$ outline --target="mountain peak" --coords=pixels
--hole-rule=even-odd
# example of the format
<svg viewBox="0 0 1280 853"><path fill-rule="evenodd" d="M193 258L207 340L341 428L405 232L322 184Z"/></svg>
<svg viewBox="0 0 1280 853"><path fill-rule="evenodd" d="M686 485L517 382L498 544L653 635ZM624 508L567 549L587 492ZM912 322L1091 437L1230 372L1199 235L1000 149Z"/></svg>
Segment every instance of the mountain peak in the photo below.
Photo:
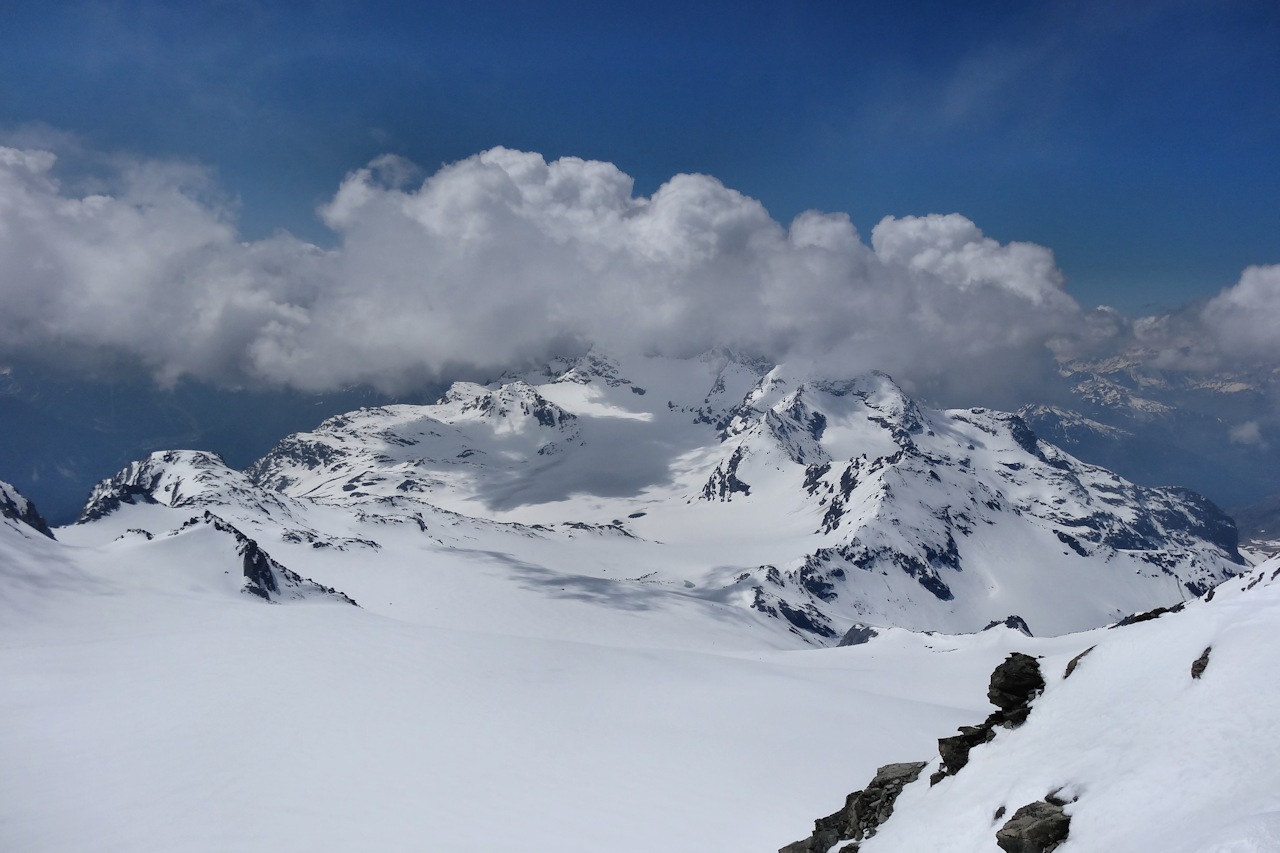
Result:
<svg viewBox="0 0 1280 853"><path fill-rule="evenodd" d="M51 539L55 538L47 523L38 511L33 503L19 492L17 488L6 482L0 481L0 517L8 521L22 524Z"/></svg>

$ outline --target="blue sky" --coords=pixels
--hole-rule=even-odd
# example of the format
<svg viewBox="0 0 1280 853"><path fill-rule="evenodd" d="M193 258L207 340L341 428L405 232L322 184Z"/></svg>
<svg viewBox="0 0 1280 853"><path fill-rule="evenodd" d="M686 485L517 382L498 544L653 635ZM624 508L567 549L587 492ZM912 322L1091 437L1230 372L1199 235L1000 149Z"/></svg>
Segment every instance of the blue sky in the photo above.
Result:
<svg viewBox="0 0 1280 853"><path fill-rule="evenodd" d="M347 173L382 152L400 153L429 171L495 145L612 161L647 195L676 172L703 172L760 201L783 223L807 208L848 212L864 236L885 215L961 212L999 241L1026 240L1049 246L1082 305L1109 303L1131 313L1171 308L1231 286L1248 264L1280 263L1280 6L1272 2L1051 3L866 2L740 3L616 4L586 3L8 3L0 33L0 126L12 133L37 125L77 135L88 149L195 160L215 168L221 188L239 198L241 234L253 240L280 228L321 243L334 239L315 213Z"/></svg>

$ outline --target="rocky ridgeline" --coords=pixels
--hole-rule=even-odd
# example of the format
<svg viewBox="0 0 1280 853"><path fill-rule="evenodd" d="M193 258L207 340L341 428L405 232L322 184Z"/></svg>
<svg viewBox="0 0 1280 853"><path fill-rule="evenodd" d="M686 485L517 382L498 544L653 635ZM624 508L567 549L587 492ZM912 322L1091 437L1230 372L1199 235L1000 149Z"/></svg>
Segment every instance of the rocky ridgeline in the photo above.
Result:
<svg viewBox="0 0 1280 853"><path fill-rule="evenodd" d="M815 821L815 829L811 836L781 848L779 853L824 853L841 840L853 842L840 848L841 853L856 853L862 841L875 835L878 828L892 815L895 802L905 786L917 779L927 762L893 763L880 767L866 789L849 794L843 807L835 813Z"/></svg>
<svg viewBox="0 0 1280 853"><path fill-rule="evenodd" d="M291 435L244 472L232 471L214 454L171 450L134 463L96 488L80 521L93 522L142 505L215 512L243 526L250 518L285 526L284 539L320 547L377 547L376 534L336 537L325 532L337 507L363 526L398 518L427 530L445 548L481 535L488 550L535 564L548 558L528 538L561 544L591 531L636 541L635 559L649 561L660 547L672 571L660 580L688 593L751 610L752 620L815 644L834 643L851 623L954 632L972 632L1015 609L1043 636L1096 627L1123 613L1199 595L1237 572L1241 562L1232 522L1204 499L1181 490L1140 488L1041 441L1017 415L981 409L939 411L918 406L884 373L833 380L778 366L766 370L727 359L637 361L624 367L597 353L549 366L545 373L484 385L456 382L436 405L369 408L330 418L311 432ZM735 531L759 526L761 517L779 520L766 566L732 539ZM720 549L714 577L705 571L711 548ZM990 589L1002 590L1002 611L992 611ZM606 574L589 556L582 570Z"/></svg>
<svg viewBox="0 0 1280 853"><path fill-rule="evenodd" d="M1030 714L1030 701L1046 687L1037 660L1029 655L1014 652L992 674L987 699L998 708L977 726L961 726L959 735L939 739L940 768L930 778L931 785L959 772L968 762L970 750L995 738L998 728L1013 728L1022 724Z"/></svg>
<svg viewBox="0 0 1280 853"><path fill-rule="evenodd" d="M894 584L894 595L942 613L973 591L965 589L963 572L1006 530L1029 527L1046 557L1064 565L1078 560L1114 563L1116 572L1173 579L1190 596L1199 596L1243 566L1233 521L1209 501L1185 489L1141 487L1078 460L1038 438L1021 416L979 408L943 411L921 409L883 373L840 382L795 376L778 367L760 379L718 430L725 449L697 496L704 501L730 503L772 500L761 484L790 465L803 466L803 500L819 520L814 533L823 538L822 545L760 580L753 601L761 613L798 615L789 621L800 631L834 637L833 626L854 614L841 600L866 598L859 580L869 575L910 578L912 585Z"/></svg>
<svg viewBox="0 0 1280 853"><path fill-rule="evenodd" d="M219 455L201 451L172 450L153 453L145 459L133 462L112 477L96 485L76 523L81 524L104 518L126 505L157 504L175 508L193 508L213 506L235 506L282 518L291 518L292 510L285 498L276 493L257 488L245 474L229 468Z"/></svg>
<svg viewBox="0 0 1280 853"><path fill-rule="evenodd" d="M34 504L24 496L13 486L0 480L0 518L5 518L26 526L51 539L55 538L46 521L37 510Z"/></svg>
<svg viewBox="0 0 1280 853"><path fill-rule="evenodd" d="M243 592L273 603L323 596L358 607L356 602L344 593L299 575L278 562L255 541L237 528L211 512L207 511L200 517L193 517L179 529L186 529L199 525L207 525L234 538L237 548L237 554L242 558Z"/></svg>
<svg viewBox="0 0 1280 853"><path fill-rule="evenodd" d="M865 789L849 794L842 809L817 820L811 836L783 847L778 853L825 853L841 842L846 842L837 853L857 853L864 841L873 837L893 813L896 800L906 786L916 781L928 763L924 761L883 765ZM1046 686L1037 659L1015 651L992 672L987 697L998 709L978 726L961 726L960 735L939 739L940 768L929 778L931 786L961 771L968 762L970 750L995 738L999 729L1011 729L1023 724L1031 712L1031 704ZM1005 853L1049 853L1066 840L1071 820L1064 810L1069 801L1058 792L1050 792L1044 800L1030 803L1018 809L996 832L995 841ZM1004 817L1003 807L995 817Z"/></svg>

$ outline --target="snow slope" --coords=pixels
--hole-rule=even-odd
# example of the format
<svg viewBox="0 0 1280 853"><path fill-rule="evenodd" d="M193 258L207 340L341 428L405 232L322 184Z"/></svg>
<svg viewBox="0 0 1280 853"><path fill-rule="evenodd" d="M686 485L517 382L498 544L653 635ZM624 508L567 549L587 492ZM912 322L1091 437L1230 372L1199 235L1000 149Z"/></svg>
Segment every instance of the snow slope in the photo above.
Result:
<svg viewBox="0 0 1280 853"><path fill-rule="evenodd" d="M197 522L155 534L135 528L101 542L60 543L21 523L0 529L0 850L201 851L493 850L628 851L776 850L889 762L929 758L939 738L987 714L987 675L1013 649L1039 656L1050 683L1025 725L973 750L969 766L930 789L924 780L905 789L894 817L863 850L994 851L995 813L1065 787L1073 798L1070 850L1265 851L1275 849L1280 740L1274 722L1280 561L1273 561L1174 614L1117 629L1038 639L1001 627L967 636L928 635L891 627L861 646L783 651L747 610L698 611L646 602L634 611L582 595L555 595L477 570L447 582L485 591L468 599L444 585L400 589L385 566L366 587L392 602L356 608L333 592L265 599L245 588L243 541L200 508L178 508L142 501L83 527L101 532L125 516L153 523L190 510ZM424 537L416 525L395 524L381 549L337 538L290 545L348 565L394 549L395 536ZM463 604L499 600L502 587L520 604L492 614L456 613ZM1207 645L1214 649L1202 678L1192 680L1189 666ZM1066 681L1060 676L1067 660L1096 645ZM200 471L171 479L176 491Z"/></svg>
<svg viewBox="0 0 1280 853"><path fill-rule="evenodd" d="M1280 559L1217 588L1211 600L1190 602L1182 611L1137 624L1080 635L1075 650L1041 654L1047 686L1024 725L972 750L968 766L930 788L929 769L903 792L889 821L861 849L861 853L918 850L963 853L994 850L995 831L1018 808L1058 791L1070 820L1070 834L1061 851L1146 850L1168 853L1266 853L1280 849L1280 735L1275 715L1280 693L1274 675L1280 667ZM1068 679L1063 676L1069 657L1092 646ZM1207 663L1197 675L1192 665L1207 652Z"/></svg>
<svg viewBox="0 0 1280 853"><path fill-rule="evenodd" d="M511 619L510 609L543 608L550 593L633 613L664 607L724 624L729 633L763 630L774 644L831 643L853 623L970 632L1017 614L1039 635L1080 630L1197 595L1242 569L1231 521L1203 498L1182 490L1140 488L1037 439L1017 416L980 409L937 411L921 408L882 373L837 380L813 376L798 366L765 367L716 352L693 360L650 358L619 361L595 353L484 386L457 382L437 405L364 409L327 420L312 432L291 435L244 473L232 471L210 454L175 450L135 463L96 489L80 523L60 535L77 544L103 543L132 527L162 533L206 508L256 538L285 565L380 609L451 600L464 627L477 618ZM565 638L584 639L600 608L586 607Z"/></svg>
<svg viewBox="0 0 1280 853"><path fill-rule="evenodd" d="M846 785L901 750L924 751L938 732L978 712L983 674L1024 636L1002 629L936 644L932 638L894 631L874 648L827 650L818 655L768 649L770 632L728 629L703 614L653 607L636 620L599 604L550 595L541 608L509 608L499 620L472 615L464 626L449 607L404 607L407 617L387 615L326 595L269 600L244 592L236 537L201 522L171 534L131 532L99 545L71 545L11 526L0 529L0 781L0 849L20 851L393 851L770 849L781 844L823 793ZM587 631L594 641L562 639L559 626L590 610L606 611ZM135 514L174 510L145 504Z"/></svg>

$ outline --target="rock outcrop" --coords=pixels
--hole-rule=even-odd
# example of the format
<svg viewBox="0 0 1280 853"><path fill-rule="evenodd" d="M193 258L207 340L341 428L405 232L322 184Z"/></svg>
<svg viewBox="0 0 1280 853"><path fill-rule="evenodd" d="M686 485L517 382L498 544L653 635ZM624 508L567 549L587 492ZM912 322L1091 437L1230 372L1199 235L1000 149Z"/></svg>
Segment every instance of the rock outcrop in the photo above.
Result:
<svg viewBox="0 0 1280 853"><path fill-rule="evenodd" d="M970 752L974 747L991 741L996 735L997 727L1013 728L1023 723L1030 713L1030 702L1046 687L1037 659L1025 654L1014 651L993 672L989 683L988 700L999 709L977 726L960 726L958 735L939 739L939 753L942 760L941 767L930 778L931 784L936 784L943 779L960 771L968 762Z"/></svg>
<svg viewBox="0 0 1280 853"><path fill-rule="evenodd" d="M1191 670L1191 677L1196 680L1201 678L1209 663L1212 646L1205 648L1202 654L1192 663Z"/></svg>
<svg viewBox="0 0 1280 853"><path fill-rule="evenodd" d="M1070 818L1063 810L1064 803L1049 798L1022 806L996 833L996 843L1004 853L1049 853L1059 847L1068 837Z"/></svg>
<svg viewBox="0 0 1280 853"><path fill-rule="evenodd" d="M35 505L10 484L0 481L0 518L7 518L25 525L51 539L55 538L46 521L37 510Z"/></svg>
<svg viewBox="0 0 1280 853"><path fill-rule="evenodd" d="M851 626L841 638L837 645L839 647L844 647L865 644L879 635L880 631L873 627L859 623Z"/></svg>
<svg viewBox="0 0 1280 853"><path fill-rule="evenodd" d="M866 789L849 794L843 807L831 815L816 820L813 835L783 847L778 853L825 853L840 840L854 842L841 848L841 853L856 853L860 842L875 835L878 828L892 815L895 802L905 786L918 778L927 762L891 763L880 768Z"/></svg>
<svg viewBox="0 0 1280 853"><path fill-rule="evenodd" d="M917 779L928 762L908 762L882 766L865 789L849 794L842 809L815 821L813 834L779 849L779 853L827 853L837 842L850 841L838 853L857 853L862 841L872 837L892 814L895 802L905 786ZM957 772L967 763L970 749L994 739L998 727L1013 728L1025 721L1030 713L1030 703L1043 691L1045 684L1038 661L1029 655L1013 652L992 672L987 698L999 709L978 726L961 726L959 735L938 740L942 767L929 778L932 785ZM1034 803L1019 809L1000 831L1008 840L998 842L1009 853L1048 853L1065 837L1068 819L1060 807L1066 803L1050 794L1044 803ZM1034 846L1047 838L1053 846ZM856 624L850 633L867 628ZM1023 846L1006 847L1006 843Z"/></svg>
<svg viewBox="0 0 1280 853"><path fill-rule="evenodd" d="M206 511L202 517L192 517L183 528L204 524L233 537L237 545L237 553L242 559L242 574L244 579L241 591L269 602L278 602L285 599L299 599L317 596L329 597L356 607L358 603L342 592L299 575L273 559L257 542L217 515Z"/></svg>

